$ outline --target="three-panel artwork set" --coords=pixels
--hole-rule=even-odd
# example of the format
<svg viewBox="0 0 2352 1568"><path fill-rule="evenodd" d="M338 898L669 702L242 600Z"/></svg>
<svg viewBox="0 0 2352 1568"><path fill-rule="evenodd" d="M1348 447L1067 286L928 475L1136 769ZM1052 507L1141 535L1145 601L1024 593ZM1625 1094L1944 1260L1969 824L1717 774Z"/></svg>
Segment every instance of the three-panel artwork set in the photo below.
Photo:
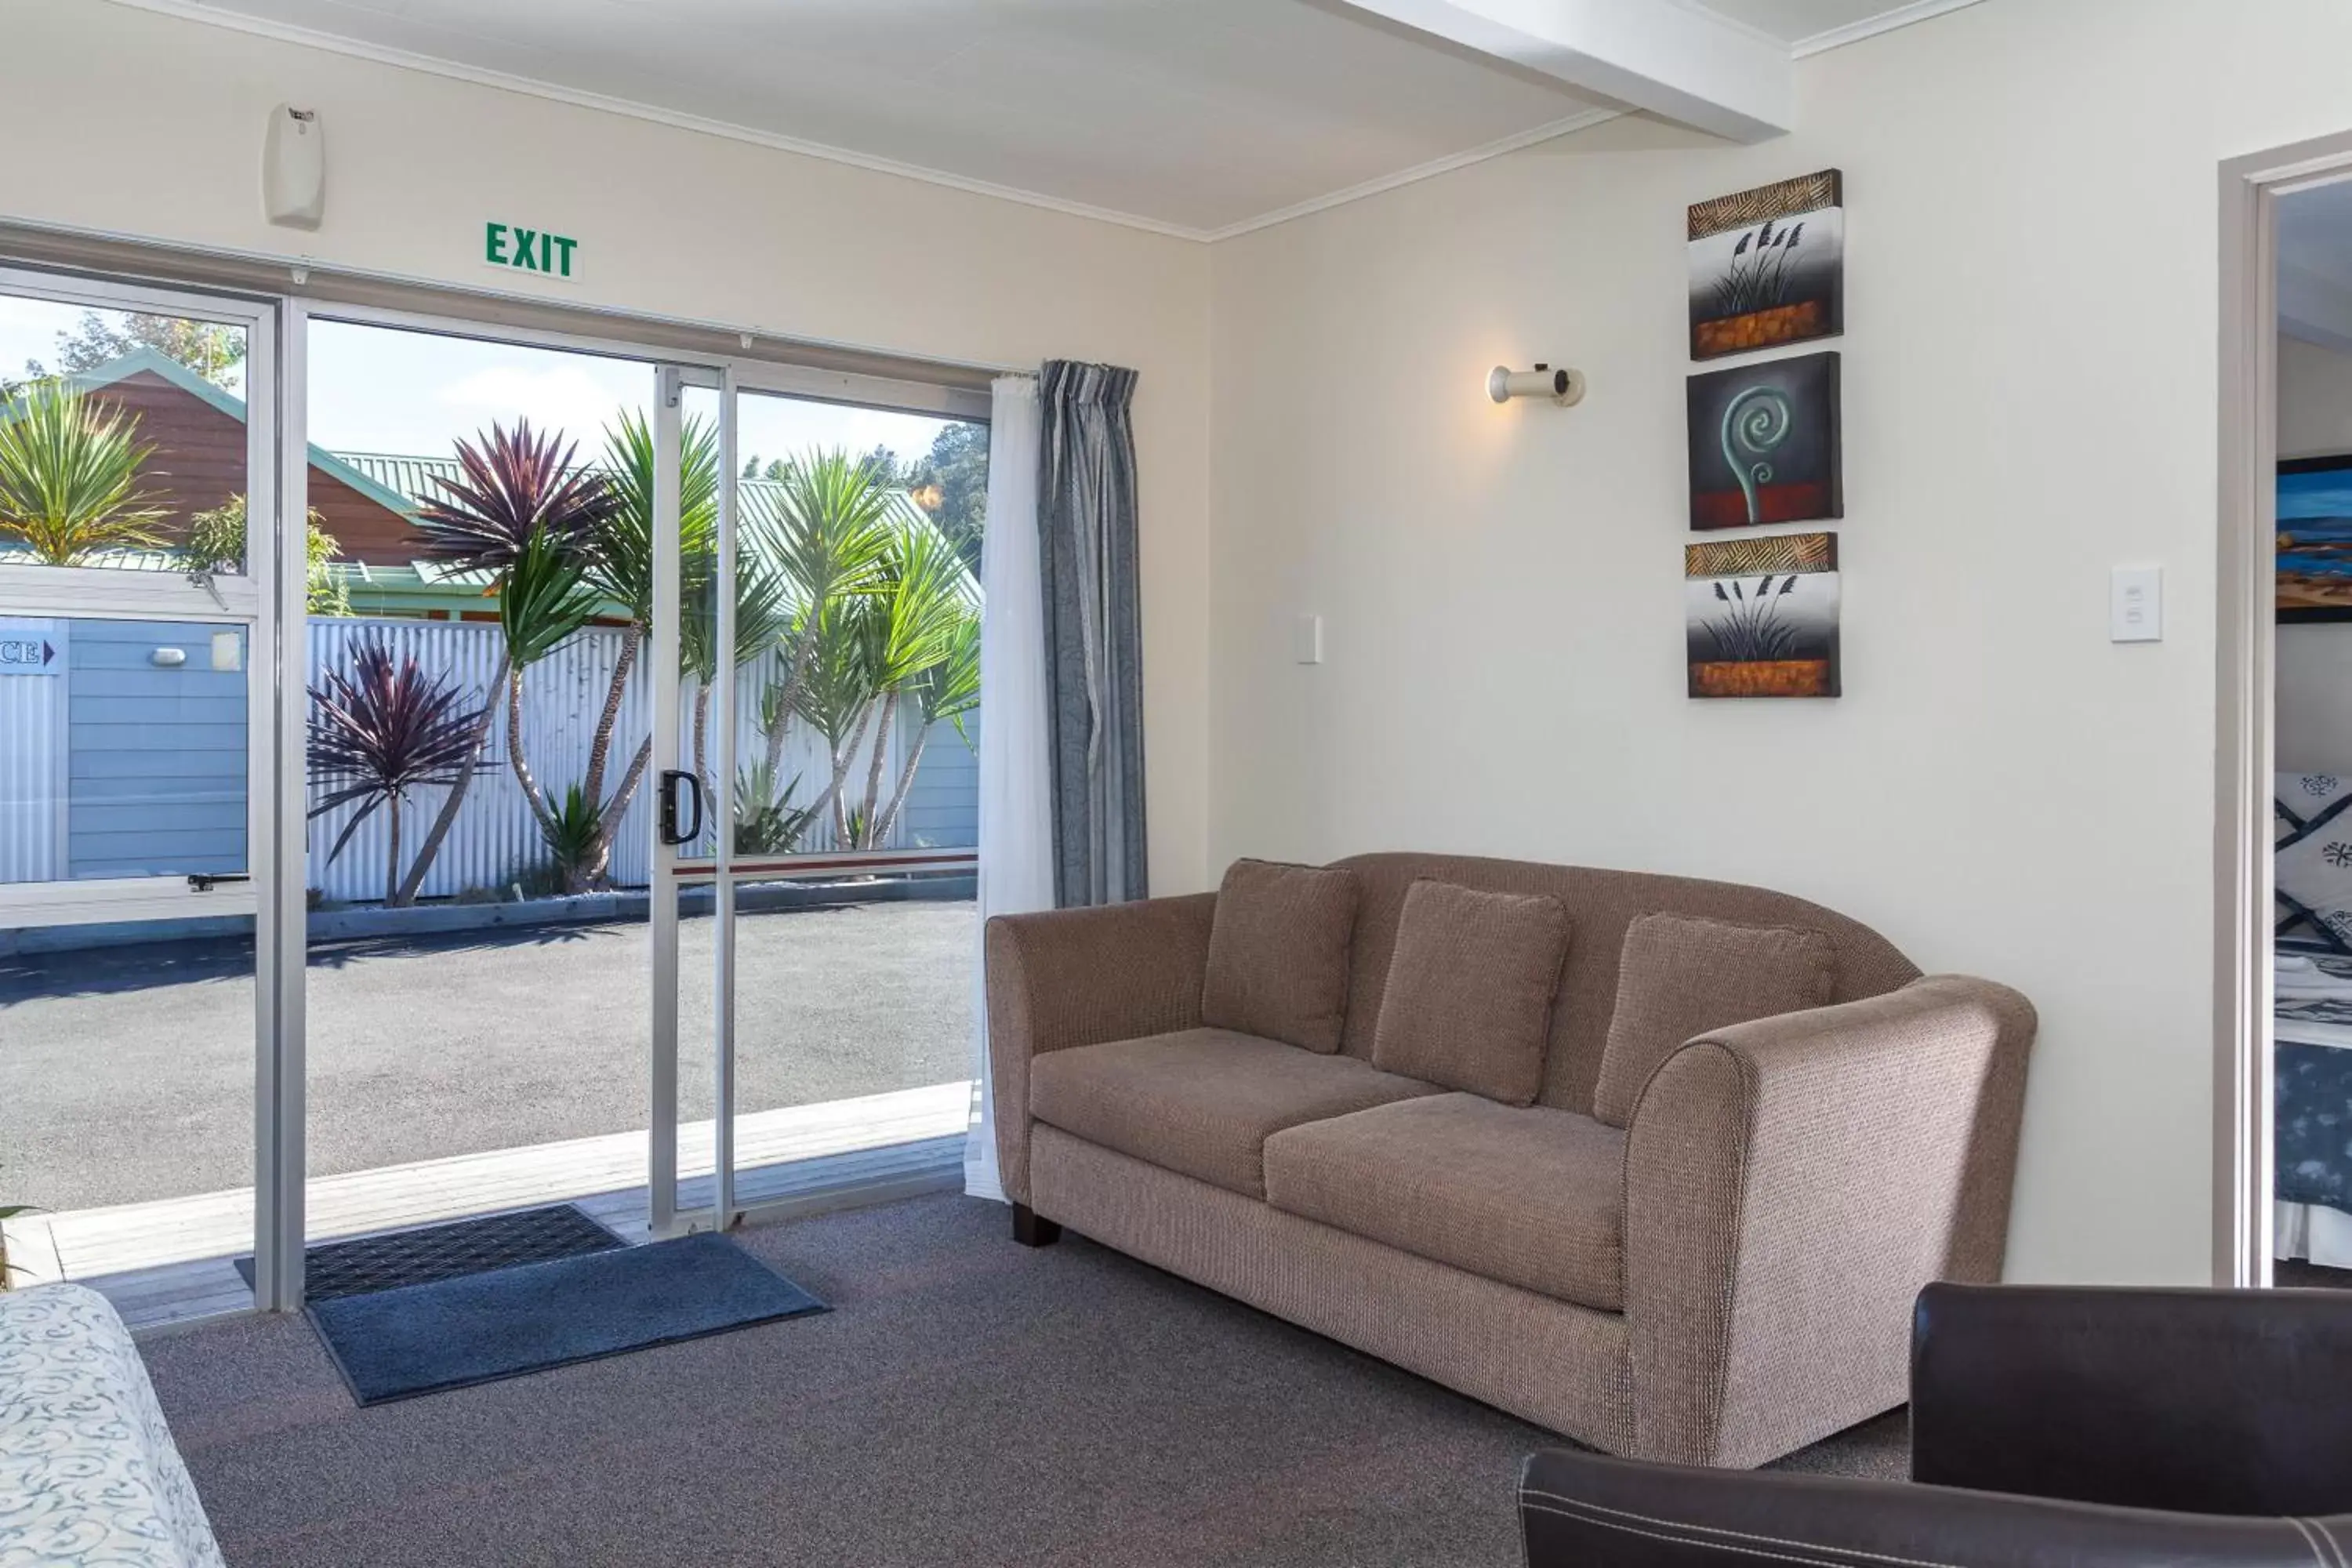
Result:
<svg viewBox="0 0 2352 1568"><path fill-rule="evenodd" d="M1842 519L1840 354L1827 350L1696 372L1687 381L1687 435L1691 531L1703 532ZM1690 354L1709 362L1842 334L1843 328L1843 206L1840 172L1829 170L1698 204L1688 208ZM1685 555L1688 692L1692 698L1822 698L1840 695L1838 535L1825 531L1752 535L1688 544Z"/></svg>

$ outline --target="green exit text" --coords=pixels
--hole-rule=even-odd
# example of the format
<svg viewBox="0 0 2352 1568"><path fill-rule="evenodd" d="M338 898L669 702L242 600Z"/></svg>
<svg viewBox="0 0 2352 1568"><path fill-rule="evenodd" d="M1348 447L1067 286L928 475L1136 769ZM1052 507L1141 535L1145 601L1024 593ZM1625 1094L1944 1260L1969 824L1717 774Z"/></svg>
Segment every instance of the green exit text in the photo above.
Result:
<svg viewBox="0 0 2352 1568"><path fill-rule="evenodd" d="M573 254L578 242L572 237L499 222L486 224L485 259L488 265L530 271L550 277L571 279L573 275Z"/></svg>

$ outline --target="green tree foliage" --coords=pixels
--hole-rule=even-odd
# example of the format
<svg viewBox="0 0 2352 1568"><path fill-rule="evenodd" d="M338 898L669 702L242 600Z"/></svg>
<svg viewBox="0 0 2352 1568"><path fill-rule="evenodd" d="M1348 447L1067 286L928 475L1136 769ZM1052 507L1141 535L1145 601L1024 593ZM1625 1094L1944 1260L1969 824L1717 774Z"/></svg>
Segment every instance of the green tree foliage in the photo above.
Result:
<svg viewBox="0 0 2352 1568"><path fill-rule="evenodd" d="M152 348L219 385L235 389L240 382L247 348L244 330L225 324L159 316L86 310L76 329L58 332L58 365L54 370L29 360L26 370L37 380L89 370L142 347Z"/></svg>
<svg viewBox="0 0 2352 1568"><path fill-rule="evenodd" d="M902 471L902 482L918 505L928 513L971 572L978 574L985 524L989 439L986 425L958 422L947 425L938 433L927 456Z"/></svg>
<svg viewBox="0 0 2352 1568"><path fill-rule="evenodd" d="M103 551L157 548L164 542L156 530L167 515L155 495L141 487L142 471L154 448L136 441L137 418L58 381L36 382L14 404L0 411L0 534L20 538L46 564L80 565Z"/></svg>
<svg viewBox="0 0 2352 1568"><path fill-rule="evenodd" d="M247 500L242 494L233 496L222 506L191 514L184 554L190 563L200 568L237 573L245 571L247 545ZM352 613L347 588L332 575L329 566L339 547L337 540L324 531L322 515L316 508L309 511L306 542L308 613L314 616L349 616Z"/></svg>

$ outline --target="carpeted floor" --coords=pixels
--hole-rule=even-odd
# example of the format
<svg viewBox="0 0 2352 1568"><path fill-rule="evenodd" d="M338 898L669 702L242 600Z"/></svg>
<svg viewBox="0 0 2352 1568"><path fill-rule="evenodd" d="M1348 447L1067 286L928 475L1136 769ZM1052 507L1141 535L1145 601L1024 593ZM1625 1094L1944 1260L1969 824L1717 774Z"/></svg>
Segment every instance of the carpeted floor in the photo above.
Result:
<svg viewBox="0 0 2352 1568"><path fill-rule="evenodd" d="M158 1390L232 1568L604 1565L1515 1565L1520 1561L1509 1494L1519 1459L1548 1436L1517 1420L1076 1237L1038 1252L1011 1243L1002 1206L942 1196L742 1231L742 1244L835 1306L832 1313L366 1410L356 1409L303 1320L253 1320L155 1339L143 1347ZM1907 1440L1898 1414L1794 1456L1792 1468L1899 1477Z"/></svg>

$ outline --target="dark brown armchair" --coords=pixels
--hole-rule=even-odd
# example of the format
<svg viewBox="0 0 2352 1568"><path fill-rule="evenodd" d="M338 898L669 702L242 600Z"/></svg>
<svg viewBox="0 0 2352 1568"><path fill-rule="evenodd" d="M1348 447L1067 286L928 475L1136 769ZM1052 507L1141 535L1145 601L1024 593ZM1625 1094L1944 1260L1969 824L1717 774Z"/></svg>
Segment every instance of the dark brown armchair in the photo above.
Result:
<svg viewBox="0 0 2352 1568"><path fill-rule="evenodd" d="M2346 1568L2352 1563L2352 1291L2061 1289L1932 1285L1917 1299L1912 1347L1912 1481L1871 1481L1642 1464L1559 1449L1533 1455L1523 1471L1519 1500L1528 1568L1765 1568L1786 1562L1831 1568L2094 1568L2160 1563L2183 1568Z"/></svg>

